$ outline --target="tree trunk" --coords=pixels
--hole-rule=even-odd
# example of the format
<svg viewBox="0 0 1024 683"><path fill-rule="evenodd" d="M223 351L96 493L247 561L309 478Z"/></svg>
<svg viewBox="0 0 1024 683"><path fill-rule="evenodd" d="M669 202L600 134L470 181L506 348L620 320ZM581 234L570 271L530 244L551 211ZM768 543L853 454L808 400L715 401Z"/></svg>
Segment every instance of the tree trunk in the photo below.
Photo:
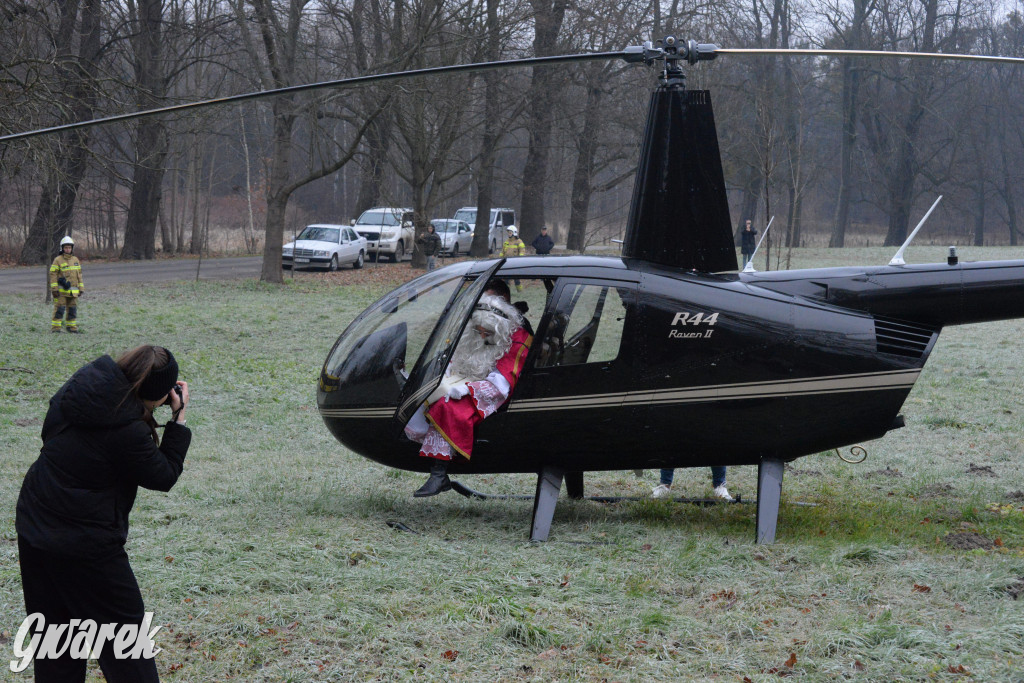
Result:
<svg viewBox="0 0 1024 683"><path fill-rule="evenodd" d="M295 117L292 111L293 97L280 97L275 99L273 107L274 132L272 156L270 163L270 179L267 200L266 240L264 246L261 276L261 281L283 284L283 272L281 262L286 208L292 191L288 186L290 175L292 143L292 133Z"/></svg>
<svg viewBox="0 0 1024 683"><path fill-rule="evenodd" d="M984 246L986 195L984 178L980 178L975 188L975 199L976 203L974 232L973 237L973 246Z"/></svg>
<svg viewBox="0 0 1024 683"><path fill-rule="evenodd" d="M849 224L849 208L851 197L853 151L856 141L858 106L857 102L860 83L860 71L854 66L851 58L843 58L842 123L839 187L833 227L828 246L832 248L842 248L845 243L845 234Z"/></svg>
<svg viewBox="0 0 1024 683"><path fill-rule="evenodd" d="M494 71L486 71L483 75L485 84L484 97L484 119L477 179L477 214L470 254L475 258L484 258L490 253L490 216L493 200L494 169L497 145L500 138L498 124L501 113L501 104L499 98L499 74ZM500 50L498 8L499 0L486 0L486 36L487 44L486 55L489 60L494 61L500 59Z"/></svg>
<svg viewBox="0 0 1024 683"><path fill-rule="evenodd" d="M600 124L599 118L603 113L600 108L601 92L597 86L588 87L583 129L577 142L578 153L571 194L571 202L569 228L566 247L568 251L584 252L586 247L586 232L591 198L593 190L592 181L594 162L598 141L597 130Z"/></svg>
<svg viewBox="0 0 1024 683"><path fill-rule="evenodd" d="M523 172L523 187L519 218L520 237L527 243L531 242L545 223L545 208L544 203L548 160L554 112L553 93L559 73L558 67L534 67L529 95L530 107L528 119L528 129L529 139L527 157ZM535 20L534 57L554 55L558 36L569 0L530 0Z"/></svg>
<svg viewBox="0 0 1024 683"><path fill-rule="evenodd" d="M895 176L888 185L890 196L890 207L889 224L884 246L899 246L905 241L908 231L911 207L913 202L916 178L920 171L917 146L922 120L926 112L927 93L931 88L933 67L923 64L912 64L911 68L911 100L903 128L903 135L895 168ZM934 50L935 30L938 0L922 0L925 5L926 13L921 52L930 52Z"/></svg>
<svg viewBox="0 0 1024 683"><path fill-rule="evenodd" d="M38 207L20 256L21 263L46 263L56 252L56 246L62 236L73 233L73 215L78 189L88 166L88 132L79 129L58 134L57 141L52 147L52 169L47 175L41 193ZM79 52L73 57L69 55L75 36L74 28L79 6L77 0L67 0L59 5L61 14L57 52L69 62L60 71L61 92L67 97L62 107L71 121L92 119L96 98L95 78L99 68L100 40L100 0L84 0L81 13Z"/></svg>
<svg viewBox="0 0 1024 683"><path fill-rule="evenodd" d="M137 126L135 159L132 188L127 218L124 244L120 255L124 259L152 259L155 254L155 231L160 209L162 187L169 142L166 127L161 118L149 117L140 120ZM137 16L131 41L134 53L135 86L138 94L136 104L140 110L158 107L163 103L166 87L163 61L161 28L163 17L163 0L137 0Z"/></svg>

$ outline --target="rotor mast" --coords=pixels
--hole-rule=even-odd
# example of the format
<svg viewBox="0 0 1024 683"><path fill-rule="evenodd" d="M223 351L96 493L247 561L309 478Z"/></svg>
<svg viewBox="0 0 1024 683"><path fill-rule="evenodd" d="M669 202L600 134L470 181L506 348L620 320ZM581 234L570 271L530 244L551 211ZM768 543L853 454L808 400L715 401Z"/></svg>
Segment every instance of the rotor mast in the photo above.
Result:
<svg viewBox="0 0 1024 683"><path fill-rule="evenodd" d="M717 45L678 40L672 35L653 43L648 42L641 46L627 48L622 57L627 61L651 65L656 61L662 61L658 87L652 92L634 186L633 197L622 248L623 257L691 271L706 272L735 271L737 265L723 171L710 95L707 90L686 90L684 64L715 59Z"/></svg>

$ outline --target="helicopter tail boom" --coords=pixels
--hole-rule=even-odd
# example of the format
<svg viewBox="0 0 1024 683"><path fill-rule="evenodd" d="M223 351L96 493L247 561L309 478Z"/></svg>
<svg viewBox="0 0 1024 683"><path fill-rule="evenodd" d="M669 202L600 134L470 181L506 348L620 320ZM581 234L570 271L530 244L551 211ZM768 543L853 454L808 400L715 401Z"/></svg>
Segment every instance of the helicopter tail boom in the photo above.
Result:
<svg viewBox="0 0 1024 683"><path fill-rule="evenodd" d="M910 321L938 329L947 326L1020 318L1024 318L1024 260L892 266L865 269L851 268L823 269L742 275L745 282L774 291L825 301L830 304L893 319Z"/></svg>

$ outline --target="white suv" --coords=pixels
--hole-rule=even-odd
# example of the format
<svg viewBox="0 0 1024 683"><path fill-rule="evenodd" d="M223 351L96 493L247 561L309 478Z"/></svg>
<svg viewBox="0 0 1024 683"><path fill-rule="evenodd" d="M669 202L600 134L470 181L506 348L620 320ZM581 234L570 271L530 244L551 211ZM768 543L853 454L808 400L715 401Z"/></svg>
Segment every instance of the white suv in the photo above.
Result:
<svg viewBox="0 0 1024 683"><path fill-rule="evenodd" d="M505 227L516 224L516 215L514 210L509 208L495 208L491 209L488 246L489 253L493 253L499 250L505 239ZM466 222L471 228L475 228L477 207L470 206L461 208L454 214L454 219Z"/></svg>
<svg viewBox="0 0 1024 683"><path fill-rule="evenodd" d="M356 220L351 223L356 232L367 239L368 254L387 255L395 262L400 261L406 252L412 250L414 237L413 216L412 208L376 207L366 211Z"/></svg>

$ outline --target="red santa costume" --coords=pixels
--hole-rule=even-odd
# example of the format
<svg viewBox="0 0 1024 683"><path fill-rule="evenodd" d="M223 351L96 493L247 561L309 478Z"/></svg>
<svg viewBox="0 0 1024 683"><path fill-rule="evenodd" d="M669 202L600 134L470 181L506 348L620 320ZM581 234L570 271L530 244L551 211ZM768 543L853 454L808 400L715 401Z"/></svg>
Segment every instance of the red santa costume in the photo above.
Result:
<svg viewBox="0 0 1024 683"><path fill-rule="evenodd" d="M456 455L471 458L476 424L495 412L509 397L520 375L533 338L522 326L522 317L518 310L501 297L486 292L481 298L461 338L440 386L424 403L406 426L405 433L409 438L422 444L420 456L450 462Z"/></svg>

